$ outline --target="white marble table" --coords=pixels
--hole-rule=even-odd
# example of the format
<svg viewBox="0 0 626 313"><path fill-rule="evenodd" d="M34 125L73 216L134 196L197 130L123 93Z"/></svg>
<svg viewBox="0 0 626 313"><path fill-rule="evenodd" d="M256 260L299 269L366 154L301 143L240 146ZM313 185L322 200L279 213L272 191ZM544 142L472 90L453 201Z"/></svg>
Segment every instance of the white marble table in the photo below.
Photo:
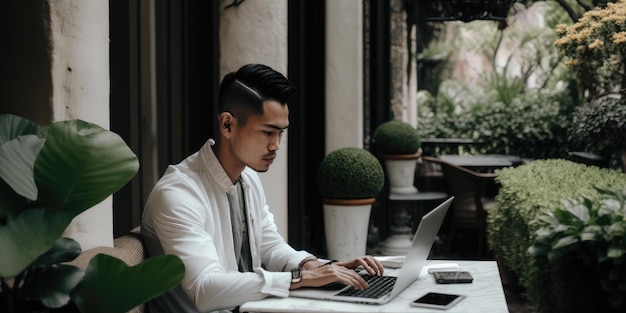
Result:
<svg viewBox="0 0 626 313"><path fill-rule="evenodd" d="M273 312L296 313L327 312L363 313L370 312L392 312L396 313L413 312L426 312L469 313L473 312L490 313L509 313L496 261L477 261L433 260L428 263L433 264L450 262L458 264L461 269L470 271L474 279L473 283L467 284L437 284L425 268L421 274L419 279L392 301L384 305L369 305L317 300L290 297L284 298L268 298L261 300L247 302L239 308L241 312ZM449 310L444 311L436 309L431 309L411 307L409 303L428 291L464 294L468 297L463 300Z"/></svg>

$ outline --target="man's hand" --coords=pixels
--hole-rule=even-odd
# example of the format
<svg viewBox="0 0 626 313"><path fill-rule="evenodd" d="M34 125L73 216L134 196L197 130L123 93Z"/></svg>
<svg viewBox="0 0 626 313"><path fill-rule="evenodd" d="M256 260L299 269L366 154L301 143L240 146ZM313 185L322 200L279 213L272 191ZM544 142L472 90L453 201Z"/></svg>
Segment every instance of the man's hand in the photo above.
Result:
<svg viewBox="0 0 626 313"><path fill-rule="evenodd" d="M302 280L297 283L292 283L291 290L303 287L320 287L335 282L341 282L359 289L366 289L368 286L365 281L354 269L361 267L371 275L382 275L384 271L382 264L377 260L370 256L360 258L345 262L339 262L328 265L323 265L315 267L310 267L302 271Z"/></svg>
<svg viewBox="0 0 626 313"><path fill-rule="evenodd" d="M371 275L375 276L379 276L383 275L384 271L383 265L375 258L370 256L366 256L361 258L355 259L351 261L345 262L337 262L336 265L342 266L347 268L354 269L358 268L360 266L365 270Z"/></svg>

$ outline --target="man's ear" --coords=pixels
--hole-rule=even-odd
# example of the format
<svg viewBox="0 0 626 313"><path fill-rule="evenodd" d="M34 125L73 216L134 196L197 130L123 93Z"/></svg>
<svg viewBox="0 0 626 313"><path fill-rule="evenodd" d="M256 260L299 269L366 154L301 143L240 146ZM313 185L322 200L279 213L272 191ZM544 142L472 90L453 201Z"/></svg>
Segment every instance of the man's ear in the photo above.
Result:
<svg viewBox="0 0 626 313"><path fill-rule="evenodd" d="M234 117L228 112L224 112L220 114L219 119L219 126L220 132L224 137L229 138L232 130L231 128Z"/></svg>

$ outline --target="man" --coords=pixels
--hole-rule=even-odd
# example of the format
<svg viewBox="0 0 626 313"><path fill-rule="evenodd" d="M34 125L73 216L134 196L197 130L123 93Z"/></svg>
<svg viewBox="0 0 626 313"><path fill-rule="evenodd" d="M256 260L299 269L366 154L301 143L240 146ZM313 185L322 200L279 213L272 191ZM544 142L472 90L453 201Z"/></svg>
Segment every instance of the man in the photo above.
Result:
<svg viewBox="0 0 626 313"><path fill-rule="evenodd" d="M235 309L246 301L261 299L268 296L287 297L290 290L306 286L322 286L337 280L361 289L368 285L353 269L360 266L373 275L382 275L383 267L377 260L368 256L345 262L326 264L304 251L297 251L288 245L279 234L266 202L263 188L256 172L268 171L278 151L282 135L289 125L287 100L296 90L283 75L264 65L249 64L225 76L220 87L219 102L219 132L217 141L209 140L200 150L180 163L169 167L152 191L146 203L142 224L142 233L150 256L173 254L179 256L185 265L186 271L181 286L150 302L150 312L203 312Z"/></svg>

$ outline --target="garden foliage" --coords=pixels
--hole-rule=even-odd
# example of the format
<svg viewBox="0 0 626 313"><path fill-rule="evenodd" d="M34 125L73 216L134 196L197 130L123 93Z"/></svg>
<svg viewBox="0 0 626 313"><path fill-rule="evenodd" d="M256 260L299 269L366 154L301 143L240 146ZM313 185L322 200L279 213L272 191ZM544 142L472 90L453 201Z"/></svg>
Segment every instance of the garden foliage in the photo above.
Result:
<svg viewBox="0 0 626 313"><path fill-rule="evenodd" d="M583 197L590 199L600 199L601 195L596 188L611 189L626 189L626 175L618 171L579 164L564 160L553 159L534 161L518 167L498 170L496 180L501 186L496 199L497 205L488 213L488 241L491 249L519 278L519 283L526 289L528 299L539 308L549 308L553 299L550 290L559 286L550 282L548 268L545 263L540 263L527 251L534 243L535 235L540 226L535 222L539 216L555 211L560 208L563 199Z"/></svg>
<svg viewBox="0 0 626 313"><path fill-rule="evenodd" d="M488 105L478 106L471 110L454 115L443 115L432 116L426 121L421 124L419 129L422 137L461 138L473 139L481 144L475 145L469 152L476 153L511 154L533 159L565 157L569 148L567 134L572 107L564 105L562 94L555 94L534 92L519 95L511 101L509 105L499 102ZM458 153L455 151L439 151L439 153ZM438 154L437 152L425 151L424 154Z"/></svg>
<svg viewBox="0 0 626 313"><path fill-rule="evenodd" d="M457 49L444 60L455 63L456 68L463 67L463 55L471 55L474 63L464 65L469 68L463 75L471 76L473 70L480 74L475 79L453 76L443 77L437 92L420 91L418 95L419 122L418 129L422 138L456 138L471 139L482 144L462 147L463 151L451 151L444 149L429 152L428 147L423 147L425 155L466 152L476 153L515 154L525 158L534 159L565 157L569 151L567 131L573 110L579 103L580 92L553 43L558 37L553 27L568 18L546 3L545 10L551 14L545 14L544 22L549 26L528 24L529 17L524 18L524 13L520 14L519 20L525 20L525 25L513 18L509 28L495 32L492 24L458 25L458 32L473 40L460 45L452 45Z"/></svg>
<svg viewBox="0 0 626 313"><path fill-rule="evenodd" d="M560 24L555 28L560 37L555 43L562 55L568 57L566 63L576 75L581 82L585 90L589 92L588 99L594 99L618 90L622 95L626 95L626 89L624 85L626 81L626 0L620 0L607 3L606 7L598 7L585 13L577 22L572 25Z"/></svg>
<svg viewBox="0 0 626 313"><path fill-rule="evenodd" d="M539 215L536 220L538 228L534 243L528 251L538 259L538 264L544 264L551 269L566 267L569 271L551 270L552 284L557 285L553 292L564 291L565 295L571 294L576 297L572 299L563 299L564 312L595 310L606 312L623 312L626 306L626 190L615 191L599 189L600 199L581 197L563 200L562 206L554 211L549 211ZM584 273L579 273L581 279L578 286L567 283L569 279L560 274L570 276L579 266L585 269ZM582 301L576 298L584 298L589 297L595 301ZM587 294L569 291L566 289L583 291ZM578 307L568 306L571 302ZM557 306L550 311L560 310Z"/></svg>

